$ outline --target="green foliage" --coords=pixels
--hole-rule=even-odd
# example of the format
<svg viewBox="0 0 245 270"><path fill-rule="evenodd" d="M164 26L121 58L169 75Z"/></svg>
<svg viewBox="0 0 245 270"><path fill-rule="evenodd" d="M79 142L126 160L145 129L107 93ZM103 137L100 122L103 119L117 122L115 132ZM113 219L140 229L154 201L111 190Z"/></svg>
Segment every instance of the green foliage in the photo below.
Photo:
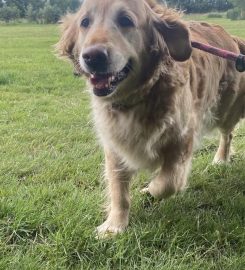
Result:
<svg viewBox="0 0 245 270"><path fill-rule="evenodd" d="M76 0L70 0L69 3L69 7L71 11L73 11L77 10L81 3L80 1Z"/></svg>
<svg viewBox="0 0 245 270"><path fill-rule="evenodd" d="M45 21L52 22L57 22L58 18L58 14L60 16L64 14L68 11L73 11L77 10L81 3L80 0L20 0L6 0L5 3L8 7L15 7L19 10L19 14L21 18L25 18L25 17L29 20L45 22ZM240 17L245 19L245 1L243 0L185 0L157 0L161 3L166 3L170 6L176 7L185 11L188 13L205 13L213 11L226 11L234 6L241 8ZM56 21L48 16L51 14L55 15ZM3 5L3 2L0 0L0 9Z"/></svg>
<svg viewBox="0 0 245 270"><path fill-rule="evenodd" d="M41 8L43 8L45 4L47 1L48 0L37 0L39 1L35 0L28 0L28 5L31 5L32 6L34 11L38 12Z"/></svg>
<svg viewBox="0 0 245 270"><path fill-rule="evenodd" d="M241 10L241 15L240 15L242 20L245 20L245 10Z"/></svg>
<svg viewBox="0 0 245 270"><path fill-rule="evenodd" d="M9 7L5 5L1 8L0 9L0 20L7 22L18 19L20 17L20 13L17 7L15 6L13 6Z"/></svg>
<svg viewBox="0 0 245 270"><path fill-rule="evenodd" d="M230 12L232 16L233 15L236 16L237 15L236 12L239 12L239 14L236 19L245 19L245 0L231 0L234 6L235 6L235 9L232 15L232 12ZM228 15L227 17L229 18Z"/></svg>
<svg viewBox="0 0 245 270"><path fill-rule="evenodd" d="M6 0L5 2L7 6L11 7L13 6L17 7L17 8L19 11L21 17L24 17L25 15L25 11L27 7L28 3L28 0Z"/></svg>
<svg viewBox="0 0 245 270"><path fill-rule="evenodd" d="M60 8L57 6L53 6L48 3L46 3L43 9L41 9L39 13L39 17L43 23L56 23L59 19L62 13L61 12Z"/></svg>
<svg viewBox="0 0 245 270"><path fill-rule="evenodd" d="M245 10L245 1L243 0L230 0L234 5L235 6L240 8L244 10Z"/></svg>
<svg viewBox="0 0 245 270"><path fill-rule="evenodd" d="M209 18L222 18L223 16L223 14L219 13L210 13L206 16Z"/></svg>
<svg viewBox="0 0 245 270"><path fill-rule="evenodd" d="M241 13L239 8L237 7L233 9L227 11L227 18L232 20L236 20L240 19L240 15Z"/></svg>
<svg viewBox="0 0 245 270"><path fill-rule="evenodd" d="M16 7L18 10L21 18L26 18L30 21L34 21L46 23L46 22L50 23L54 23L58 21L60 17L69 11L73 11L77 10L81 3L80 0L25 0L6 0L5 6L10 7ZM2 1L0 0L1 5L3 5Z"/></svg>
<svg viewBox="0 0 245 270"><path fill-rule="evenodd" d="M227 0L215 0L217 1L209 0L167 0L166 2L171 6L173 6L185 11L188 13L206 13L212 11L225 11L232 7L232 4Z"/></svg>
<svg viewBox="0 0 245 270"><path fill-rule="evenodd" d="M59 7L62 12L63 13L64 13L68 10L71 11L75 11L80 6L81 2L78 0L50 0L50 4L53 6L55 6Z"/></svg>
<svg viewBox="0 0 245 270"><path fill-rule="evenodd" d="M39 16L38 17L39 13L39 12L33 8L33 7L30 3L27 8L26 14L26 18L27 18L29 22L37 21Z"/></svg>

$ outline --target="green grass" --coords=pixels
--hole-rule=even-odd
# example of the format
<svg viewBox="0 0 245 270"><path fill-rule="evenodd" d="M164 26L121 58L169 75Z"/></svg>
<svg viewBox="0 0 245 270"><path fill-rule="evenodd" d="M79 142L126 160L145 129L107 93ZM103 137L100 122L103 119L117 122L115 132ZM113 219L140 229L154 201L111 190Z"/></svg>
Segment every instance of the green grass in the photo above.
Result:
<svg viewBox="0 0 245 270"><path fill-rule="evenodd" d="M188 20L204 21L212 23L221 25L222 26L230 33L234 35L240 36L244 38L245 38L245 30L244 32L245 26L245 20L241 20L233 21L230 20L225 18L225 16L224 14L224 18L208 18L208 14L190 14L192 15L187 15L184 17Z"/></svg>
<svg viewBox="0 0 245 270"><path fill-rule="evenodd" d="M245 154L245 128L243 124L235 133L234 146L236 154L230 166L210 166L217 144L217 139L209 138L195 156L189 187L187 191L170 199L164 203L150 203L138 193L147 178L146 174L141 174L135 181L132 187L132 205L130 225L127 231L114 239L98 240L94 239L94 228L102 222L104 217L100 206L104 200L101 183L103 156L94 134L90 113L89 96L86 92L84 81L72 77L72 68L54 57L51 46L58 40L57 26L26 25L0 26L0 151L1 155L0 170L0 269L48 269L145 269L184 270L216 269L241 270L245 269L245 171L244 166ZM211 19L217 23L222 24L232 33L245 37L245 21L231 22L224 19Z"/></svg>

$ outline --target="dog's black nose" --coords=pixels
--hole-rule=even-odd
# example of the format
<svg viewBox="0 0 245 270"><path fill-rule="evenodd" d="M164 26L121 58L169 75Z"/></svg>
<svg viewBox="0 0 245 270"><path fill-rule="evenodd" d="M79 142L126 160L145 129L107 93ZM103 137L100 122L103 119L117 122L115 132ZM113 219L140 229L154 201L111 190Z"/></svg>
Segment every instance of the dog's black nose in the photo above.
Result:
<svg viewBox="0 0 245 270"><path fill-rule="evenodd" d="M107 71L108 61L108 53L105 47L104 47L100 45L95 45L85 49L82 55L83 58L85 63L91 72L105 72Z"/></svg>

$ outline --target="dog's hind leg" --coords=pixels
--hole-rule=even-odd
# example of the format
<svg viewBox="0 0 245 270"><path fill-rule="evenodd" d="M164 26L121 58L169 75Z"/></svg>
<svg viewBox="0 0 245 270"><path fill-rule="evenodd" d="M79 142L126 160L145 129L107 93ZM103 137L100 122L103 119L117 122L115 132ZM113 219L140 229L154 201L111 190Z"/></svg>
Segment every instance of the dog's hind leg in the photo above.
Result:
<svg viewBox="0 0 245 270"><path fill-rule="evenodd" d="M221 135L218 149L215 155L213 162L213 164L218 164L225 163L230 161L231 144L232 138L232 133L228 132L226 133L221 133Z"/></svg>
<svg viewBox="0 0 245 270"><path fill-rule="evenodd" d="M231 151L232 133L236 125L239 121L240 119L244 117L245 107L245 93L238 96L230 108L228 113L225 115L225 119L223 119L222 124L220 128L221 135L218 149L215 155L213 162L213 164L217 164L229 162L230 160Z"/></svg>
<svg viewBox="0 0 245 270"><path fill-rule="evenodd" d="M121 161L119 157L113 152L106 150L105 153L105 175L107 183L108 189L109 204L108 209L108 216L106 221L101 225L97 229L97 233L99 238L103 238L112 235L120 233L125 230L128 224L129 220L130 197L129 194L129 186L130 180L133 174L133 171L129 170Z"/></svg>

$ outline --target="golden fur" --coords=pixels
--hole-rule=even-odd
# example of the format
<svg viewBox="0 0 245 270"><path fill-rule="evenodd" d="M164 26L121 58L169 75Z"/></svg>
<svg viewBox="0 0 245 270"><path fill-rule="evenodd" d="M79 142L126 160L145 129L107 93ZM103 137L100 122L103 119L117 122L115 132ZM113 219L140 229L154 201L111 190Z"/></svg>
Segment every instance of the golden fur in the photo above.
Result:
<svg viewBox="0 0 245 270"><path fill-rule="evenodd" d="M231 133L239 119L244 115L245 107L245 74L237 73L234 63L222 59L201 51L191 48L191 40L202 42L238 53L245 52L245 42L236 37L232 37L221 27L205 23L189 22L182 21L181 15L173 10L159 5L153 0L85 0L80 10L74 15L70 15L64 19L62 37L57 45L57 49L60 55L67 57L73 61L76 71L89 77L82 67L81 52L87 48L96 44L103 44L111 53L112 68L119 70L125 63L125 59L132 58L134 62L134 68L129 77L118 86L117 90L107 97L98 97L92 94L92 100L94 120L97 131L105 152L105 169L109 192L110 205L107 220L98 229L98 233L102 235L121 232L127 227L130 203L129 192L129 185L131 177L140 169L148 169L158 174L143 191L149 193L156 198L165 198L181 190L185 187L192 160L193 147L203 132L218 127L221 133L220 145L214 159L216 163L229 161L230 144L232 137ZM122 30L114 26L113 19L118 9L125 9L134 19L136 25L134 29ZM93 24L87 29L82 29L79 24L86 13L93 17Z"/></svg>

